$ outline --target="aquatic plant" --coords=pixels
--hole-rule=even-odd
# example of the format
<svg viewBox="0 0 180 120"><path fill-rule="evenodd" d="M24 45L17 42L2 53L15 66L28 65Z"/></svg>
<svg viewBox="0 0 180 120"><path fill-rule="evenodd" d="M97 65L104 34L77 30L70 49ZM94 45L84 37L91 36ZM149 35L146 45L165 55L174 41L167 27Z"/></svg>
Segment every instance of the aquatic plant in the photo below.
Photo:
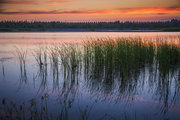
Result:
<svg viewBox="0 0 180 120"><path fill-rule="evenodd" d="M36 76L33 76L33 78L34 80L38 78L42 79L41 80L41 84L39 88L40 91L40 87L41 88L45 89L45 87L47 83L48 67L48 55L49 57L47 47L40 47L40 48L34 51L33 50L33 55L36 62L36 66L37 65L39 70L37 72Z"/></svg>
<svg viewBox="0 0 180 120"><path fill-rule="evenodd" d="M101 91L101 93L110 94L113 92L113 88L116 84L117 89L116 90L117 99L129 99L128 96L136 94L139 84L146 84L144 79L149 79L149 84L156 86L155 93L160 95L158 100L163 101L163 104L161 103L163 113L167 112L170 106L168 103L169 99L169 93L171 89L170 87L174 79L177 84L179 84L179 80L180 50L180 46L166 42L160 42L160 39L152 41L146 40L139 38L122 38L114 39L108 38L106 39L99 39L86 41L82 46L70 45L58 45L52 46L48 48L46 53L50 61L51 68L53 75L53 84L57 89L59 85L59 74L63 73L64 77L64 80L62 84L62 93L59 91L60 95L69 96L69 92L76 91L78 84L78 75L84 75L86 82L87 80L88 87L95 88ZM68 119L68 110L67 105L61 113L66 113L59 116L62 118ZM38 58L37 63L43 63L38 65L43 69L44 63L42 57L35 57ZM86 119L86 110L81 110L81 115L82 119ZM172 102L176 102L179 94L174 92L174 97ZM43 56L42 54L38 53L37 56ZM174 88L178 91L178 85ZM146 78L144 76L148 74L149 76ZM125 119L129 119L127 116ZM140 81L138 80L142 77Z"/></svg>
<svg viewBox="0 0 180 120"><path fill-rule="evenodd" d="M149 82L152 81L151 85L152 84L156 85L157 87L156 93L160 94L160 99L164 101L164 104L162 105L163 111L167 111L168 107L167 102L169 99L168 95L170 90L170 85L174 79L178 84L179 75L180 53L180 46L172 42L168 42L167 43L165 39L164 42L160 42L160 39L152 41L148 40L143 40L140 38L123 38L113 39L110 38L106 39L101 39L86 41L84 45L83 58L84 72L85 78L87 81L89 86L93 89L97 88L107 93L107 88L109 92L110 92L116 80L116 86L118 83L119 89L120 98L127 98L125 97L121 97L122 94L128 95L136 93L137 87L139 80L140 75L145 75L145 68L148 67L150 79ZM177 93L174 93L175 97L173 98L177 98ZM143 79L142 77L141 83L144 84Z"/></svg>
<svg viewBox="0 0 180 120"><path fill-rule="evenodd" d="M127 77L134 68L134 70L146 64L152 64L153 62L154 57L155 53L155 48L151 42L144 44L140 38L136 40L133 39L133 40L125 38L120 38L116 40L108 39L104 39L106 40L100 39L92 41L88 41L84 46L84 61L85 69L88 68L88 71L94 71L93 75L91 76L95 77L99 77L104 76L107 81L113 79L114 75L117 74L121 74L122 78Z"/></svg>
<svg viewBox="0 0 180 120"><path fill-rule="evenodd" d="M20 84L23 82L27 83L25 82L27 82L27 78L26 65L27 54L27 50L23 50L22 48L17 48L16 46L16 51L15 56L18 58L20 71Z"/></svg>
<svg viewBox="0 0 180 120"><path fill-rule="evenodd" d="M47 60L48 54L47 47L40 47L40 48L34 51L33 54L34 57L38 65L41 67L44 65L47 65Z"/></svg>
<svg viewBox="0 0 180 120"><path fill-rule="evenodd" d="M59 87L59 74L61 74L60 70L62 62L61 61L61 56L59 54L60 49L59 46L53 45L55 46L51 46L48 48L49 52L49 56L51 68L53 80L53 84L54 88L53 86L53 91L57 89L58 91ZM66 70L63 71L66 72Z"/></svg>
<svg viewBox="0 0 180 120"><path fill-rule="evenodd" d="M69 75L73 78L75 77L75 73L77 76L81 70L81 66L82 62L81 64L82 58L82 54L78 47L73 45L65 45L58 47L59 49L58 48L58 53L60 57L61 63L62 68L64 72L64 76L69 76Z"/></svg>

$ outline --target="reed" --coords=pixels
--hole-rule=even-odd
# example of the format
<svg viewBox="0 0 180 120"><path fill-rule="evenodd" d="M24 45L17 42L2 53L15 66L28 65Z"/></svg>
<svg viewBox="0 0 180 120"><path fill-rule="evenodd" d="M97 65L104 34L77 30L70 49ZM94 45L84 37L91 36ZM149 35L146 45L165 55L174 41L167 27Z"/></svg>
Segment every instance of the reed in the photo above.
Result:
<svg viewBox="0 0 180 120"><path fill-rule="evenodd" d="M159 69L167 73L168 69L173 68L171 67L179 68L179 64L180 58L179 51L180 47L166 42L158 42L161 40L157 39L156 41L143 40L140 38L120 38L116 39L109 38L105 39L101 39L91 40L84 42L83 46L83 50L80 50L80 47L75 45L59 45L53 46L48 49L51 52L49 53L50 59L50 63L57 78L58 76L58 67L61 66L65 77L70 76L81 73L82 66L83 64L84 73L87 77L95 79L102 79L106 82L110 82L119 75L121 79L127 79L142 68L146 66L151 66L156 63L158 63ZM38 52L36 51L34 55L36 60L40 67L47 61L47 51L39 50ZM162 68L165 67L167 68Z"/></svg>
<svg viewBox="0 0 180 120"><path fill-rule="evenodd" d="M149 75L154 77L157 81L153 81L157 86L157 91L161 94L160 99L163 99L164 104L168 104L168 96L170 88L171 81L174 73L178 76L177 80L175 81L178 84L175 89L179 90L179 81L180 71L179 73L180 65L180 47L177 45L167 43L169 42L164 42L160 43L159 40L155 41L147 41L140 38L122 38L114 39L109 38L105 39L101 39L91 40L84 42L83 47L83 51L79 46L73 45L58 45L47 48L41 48L33 53L36 62L40 70L40 74L42 77L42 84L44 87L46 83L47 73L48 60L50 61L51 69L53 73L53 77L54 85L59 85L59 78L60 70L62 70L65 79L64 80L62 92L61 97L66 99L71 97L71 92L75 92L72 97L74 101L78 84L75 83L75 79L78 75L82 73L82 69L85 70L83 74L88 81L94 82L98 89L108 94L107 89L111 89L114 83L119 83L118 90L119 94L128 93L127 96L131 93L132 94L136 90L138 83L140 72L145 72L145 67L150 67L153 72L149 72ZM12 104L13 108L11 110L6 106L5 110L8 114L8 117L13 118L11 112L17 112L18 119L51 119L48 115L48 110L46 96L41 96L40 110L38 107L36 101L32 99L30 102L29 114L31 118L26 118L24 103L19 106ZM71 105L71 101L64 100L64 104L57 119L69 119L69 110ZM21 71L25 71L25 65L27 51L24 51L20 49L16 49L16 55L19 61ZM79 107L78 112L80 112L80 119L85 120L90 119L90 114L93 108L88 106L83 109ZM126 120L130 119L137 119L136 115L132 118L128 114L124 114L121 118ZM3 98L2 103L3 105L7 105L7 101ZM104 91L99 87L104 86ZM166 107L162 112L167 112ZM106 117L113 119L110 115ZM174 96L175 99L179 97ZM71 81L67 78L70 77ZM26 71L25 74L26 77Z"/></svg>
<svg viewBox="0 0 180 120"><path fill-rule="evenodd" d="M64 77L64 80L68 81L68 79L73 80L70 82L74 83L75 79L78 79L79 74L83 74L86 80L92 81L97 84L99 83L102 85L107 85L111 88L115 79L119 81L120 92L134 91L137 88L138 78L142 72L145 72L145 68L147 67L151 68L151 73L155 80L159 75L159 81L171 75L176 74L179 69L180 63L180 49L179 45L172 42L167 42L165 39L162 43L160 38L156 40L151 41L142 39L137 37L138 38L120 38L114 39L110 38L104 39L96 39L87 41L86 40L82 46L63 44L65 45L55 45L45 49L41 49L34 53L35 58L40 68L45 68L45 64L48 62L47 58L49 58L53 74L54 86L59 85L59 74L63 73Z"/></svg>
<svg viewBox="0 0 180 120"><path fill-rule="evenodd" d="M105 76L105 79L109 80L113 78L114 75L120 73L122 77L127 76L128 76L129 72L131 72L130 70L136 69L147 64L153 64L154 57L155 53L155 47L151 42L143 43L143 42L140 38L135 40L130 38L121 38L114 40L110 39L106 39L104 40L100 39L92 41L88 41L84 46L84 60L85 70L86 68L90 69L87 71L96 71L93 76L96 78L96 77Z"/></svg>
<svg viewBox="0 0 180 120"><path fill-rule="evenodd" d="M47 65L47 61L48 55L47 47L42 48L44 47L40 47L40 48L34 51L33 54L34 57L38 65L41 67L44 65Z"/></svg>
<svg viewBox="0 0 180 120"><path fill-rule="evenodd" d="M76 73L78 76L80 69L81 71L82 59L82 53L79 48L79 47L71 45L62 45L64 46L60 46L58 51L58 55L60 56L62 68L64 72L64 76L69 75L71 75L72 78Z"/></svg>
<svg viewBox="0 0 180 120"><path fill-rule="evenodd" d="M20 83L25 82L26 84L27 80L27 76L26 67L27 53L27 50L24 50L20 48L16 48L16 52L15 55L17 58L19 62L20 74Z"/></svg>
<svg viewBox="0 0 180 120"><path fill-rule="evenodd" d="M161 45L157 48L157 59L159 66L159 70L164 74L169 73L170 71L172 72L180 67L180 47L172 45L168 45L165 43Z"/></svg>

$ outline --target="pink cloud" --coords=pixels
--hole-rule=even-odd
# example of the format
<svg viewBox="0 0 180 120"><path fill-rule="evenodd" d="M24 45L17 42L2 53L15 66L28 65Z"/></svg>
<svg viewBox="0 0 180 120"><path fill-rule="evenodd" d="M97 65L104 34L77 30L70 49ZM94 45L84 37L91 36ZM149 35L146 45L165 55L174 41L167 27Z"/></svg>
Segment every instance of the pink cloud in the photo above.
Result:
<svg viewBox="0 0 180 120"><path fill-rule="evenodd" d="M49 5L57 5L57 3L62 3L71 2L71 0L48 0L47 3Z"/></svg>
<svg viewBox="0 0 180 120"><path fill-rule="evenodd" d="M95 10L78 10L66 11L62 11L56 10L50 11L46 10L48 11L18 11L6 12L5 10L1 10L0 13L1 14L151 14L164 15L170 13L180 13L180 7L161 7L159 8L133 8L117 9L111 9Z"/></svg>

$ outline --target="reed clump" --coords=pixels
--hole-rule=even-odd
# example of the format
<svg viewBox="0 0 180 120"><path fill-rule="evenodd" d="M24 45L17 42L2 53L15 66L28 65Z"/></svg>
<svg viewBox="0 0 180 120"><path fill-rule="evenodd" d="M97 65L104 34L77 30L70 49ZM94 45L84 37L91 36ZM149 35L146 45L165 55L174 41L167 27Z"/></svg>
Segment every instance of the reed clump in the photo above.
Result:
<svg viewBox="0 0 180 120"><path fill-rule="evenodd" d="M140 69L144 68L147 66L151 66L155 65L160 71L162 73L168 74L172 69L175 70L179 69L180 61L180 50L179 43L177 44L170 43L165 40L160 43L161 39L153 40L146 40L139 38L118 38L116 39L109 38L105 39L98 39L85 41L82 47L74 45L58 45L48 48L50 61L52 67L54 72L58 76L59 72L59 68L61 68L63 72L65 77L70 76L77 76L80 72L83 67L85 79L91 78L92 79L100 79L106 82L111 82L114 78L118 78L123 80L132 77L137 73L138 74ZM47 57L47 51L42 52L40 51L35 53L35 58L40 67L46 62Z"/></svg>
<svg viewBox="0 0 180 120"><path fill-rule="evenodd" d="M180 61L179 57L180 51L180 47L171 44L170 46L167 42L162 42L162 44L160 44L155 41L142 40L141 38L123 38L115 39L115 40L108 38L110 39L99 39L86 42L85 41L84 50L84 63L86 71L90 71L93 73L89 76L95 78L100 77L98 78L103 78L108 81L112 79L118 74L122 79L138 71L139 69L148 65L152 66L156 61L161 69L165 71L168 68L176 67L179 66ZM161 67L166 67L164 66L168 67L165 69Z"/></svg>
<svg viewBox="0 0 180 120"><path fill-rule="evenodd" d="M159 70L162 71L163 74L169 73L170 71L173 72L175 70L179 69L180 65L180 47L172 45L164 44L163 44L157 47L157 59L159 67Z"/></svg>
<svg viewBox="0 0 180 120"><path fill-rule="evenodd" d="M58 50L58 54L60 57L60 61L62 68L64 72L64 76L71 75L75 75L77 72L77 74L81 71L82 61L82 53L79 48L79 47L71 45L62 45L64 46L60 46Z"/></svg>

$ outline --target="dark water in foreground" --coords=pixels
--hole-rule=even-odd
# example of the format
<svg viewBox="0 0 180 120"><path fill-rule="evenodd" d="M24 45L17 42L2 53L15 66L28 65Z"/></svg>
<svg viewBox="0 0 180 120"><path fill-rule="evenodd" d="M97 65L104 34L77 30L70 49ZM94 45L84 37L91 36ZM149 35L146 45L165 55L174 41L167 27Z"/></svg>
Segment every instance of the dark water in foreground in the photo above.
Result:
<svg viewBox="0 0 180 120"><path fill-rule="evenodd" d="M61 43L76 44L81 47L83 40L86 40L87 38L100 37L100 38L109 36L110 37L141 37L145 39L152 40L158 36L160 40L167 39L175 40L175 44L180 44L176 40L179 33L175 33L1 33L0 36L0 100L0 116L4 118L7 116L14 119L14 116L19 115L19 116L28 118L33 117L39 119L53 119L57 118L62 119L76 120L87 119L91 120L112 119L117 120L122 119L127 120L131 119L160 120L168 119L169 120L180 120L180 72L178 67L175 69L169 69L169 71L162 75L156 64L151 65L147 64L136 69L136 71L132 71L131 75L124 79L120 76L116 75L111 81L106 81L104 74L99 74L95 77L92 75L86 74L84 66L82 65L81 71L72 75L64 75L64 72L60 63L52 65L50 59L51 56L47 55L47 64L39 66L36 61L34 55L34 51L38 51L40 47L45 46L50 47L58 44L63 45ZM22 48L24 52L27 50L26 62L21 65L16 53L16 48ZM88 69L91 72L96 74L95 69L93 72Z"/></svg>

